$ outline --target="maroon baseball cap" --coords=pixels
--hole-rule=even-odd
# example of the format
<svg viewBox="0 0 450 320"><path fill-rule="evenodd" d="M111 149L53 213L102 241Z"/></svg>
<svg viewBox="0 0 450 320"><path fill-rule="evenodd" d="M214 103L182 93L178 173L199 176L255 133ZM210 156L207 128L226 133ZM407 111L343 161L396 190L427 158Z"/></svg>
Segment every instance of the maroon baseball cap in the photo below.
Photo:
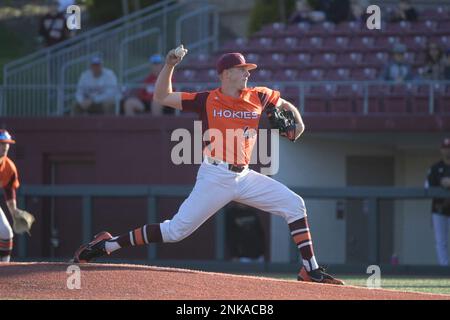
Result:
<svg viewBox="0 0 450 320"><path fill-rule="evenodd" d="M221 74L224 70L235 67L245 67L249 70L252 70L257 68L257 64L246 63L246 61L244 57L241 53L225 53L218 59L216 67L217 69L218 74Z"/></svg>
<svg viewBox="0 0 450 320"><path fill-rule="evenodd" d="M450 148L450 138L446 137L448 138L444 138L441 144L441 148Z"/></svg>

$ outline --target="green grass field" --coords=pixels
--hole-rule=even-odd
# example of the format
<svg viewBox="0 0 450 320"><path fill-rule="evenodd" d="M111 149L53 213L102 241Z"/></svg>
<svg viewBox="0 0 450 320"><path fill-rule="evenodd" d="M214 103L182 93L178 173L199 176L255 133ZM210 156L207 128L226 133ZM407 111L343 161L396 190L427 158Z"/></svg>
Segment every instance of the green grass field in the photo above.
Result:
<svg viewBox="0 0 450 320"><path fill-rule="evenodd" d="M406 276L384 276L381 280L381 285L382 289L398 290L403 291L407 291L422 292L440 294L450 294L450 278L432 277ZM362 277L358 276L343 276L344 281L350 285L359 286L366 286L366 282L367 278Z"/></svg>
<svg viewBox="0 0 450 320"><path fill-rule="evenodd" d="M393 290L408 291L441 294L446 294L450 295L450 277L404 276L383 276L381 279L381 289ZM336 277L344 280L346 284L355 286L366 287L367 277L356 275L344 275ZM296 279L292 275L280 274L267 274L263 276L273 278L291 280Z"/></svg>

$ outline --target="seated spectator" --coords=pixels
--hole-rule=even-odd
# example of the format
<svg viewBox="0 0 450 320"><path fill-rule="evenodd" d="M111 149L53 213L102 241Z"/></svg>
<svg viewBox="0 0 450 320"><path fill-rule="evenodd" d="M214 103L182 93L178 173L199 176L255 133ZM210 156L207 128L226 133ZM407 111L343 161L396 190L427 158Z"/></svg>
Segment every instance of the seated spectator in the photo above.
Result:
<svg viewBox="0 0 450 320"><path fill-rule="evenodd" d="M395 81L400 83L407 80L411 80L413 77L410 65L406 62L404 56L406 51L406 47L402 44L396 44L393 49L391 61L386 65L381 75L382 80Z"/></svg>
<svg viewBox="0 0 450 320"><path fill-rule="evenodd" d="M173 113L174 109L162 106L153 101L153 95L157 78L163 66L164 61L162 55L156 54L150 57L151 66L149 75L144 79L143 83L144 87L131 93L125 100L123 106L123 113L126 115L133 115L150 112L154 115L169 114Z"/></svg>
<svg viewBox="0 0 450 320"><path fill-rule="evenodd" d="M443 51L438 45L434 43L430 43L427 48L425 54L425 63L423 69L423 75L422 73L423 78L431 80L444 80L444 71L445 65Z"/></svg>
<svg viewBox="0 0 450 320"><path fill-rule="evenodd" d="M118 98L118 86L116 76L112 70L103 67L103 63L101 57L93 57L91 60L91 65L89 70L84 71L81 75L77 86L76 97L76 104L73 111L76 114L113 114L115 108L116 98Z"/></svg>
<svg viewBox="0 0 450 320"><path fill-rule="evenodd" d="M350 20L360 22L365 24L367 20L367 19L370 15L367 13L367 9L369 5L369 4L368 0L351 0L350 9Z"/></svg>
<svg viewBox="0 0 450 320"><path fill-rule="evenodd" d="M400 0L398 6L391 16L390 19L391 22L396 22L405 21L414 22L418 20L418 14L416 10L412 5L410 1L411 0Z"/></svg>
<svg viewBox="0 0 450 320"><path fill-rule="evenodd" d="M289 24L294 24L302 22L307 22L312 23L321 22L325 20L325 13L321 11L315 10L313 9L307 0L296 0L296 10L289 19Z"/></svg>
<svg viewBox="0 0 450 320"><path fill-rule="evenodd" d="M39 35L43 38L44 44L47 47L51 46L65 40L69 38L70 33L66 26L66 18L65 13L59 10L59 1L51 1L50 4L49 11L46 15L41 18L39 26Z"/></svg>

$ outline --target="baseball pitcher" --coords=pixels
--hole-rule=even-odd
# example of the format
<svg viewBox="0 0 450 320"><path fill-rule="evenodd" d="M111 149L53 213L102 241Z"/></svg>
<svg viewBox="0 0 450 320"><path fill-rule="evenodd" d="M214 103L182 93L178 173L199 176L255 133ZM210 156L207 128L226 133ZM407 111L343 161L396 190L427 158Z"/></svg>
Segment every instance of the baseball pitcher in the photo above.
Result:
<svg viewBox="0 0 450 320"><path fill-rule="evenodd" d="M295 106L280 97L280 92L264 87L248 88L247 83L250 72L258 66L247 62L241 53L226 53L217 60L217 71L221 84L219 88L209 91L192 93L182 92L173 92L171 80L175 67L188 51L181 46L167 53L165 64L157 79L154 97L159 104L185 111L198 113L205 131L209 131L209 139L203 147L204 160L200 167L194 188L172 219L158 224L149 224L119 236L113 237L107 232L100 233L89 243L80 247L74 255L74 262L88 262L96 258L110 253L124 247L143 245L160 242L168 243L180 241L191 234L221 208L232 200L283 217L289 226L293 238L299 249L303 264L298 275L298 280L343 285L342 281L334 278L318 265L314 253L304 200L278 181L249 169L249 164L261 115L266 111L273 127L279 129L280 134L294 141L304 132L304 125L300 114Z"/></svg>
<svg viewBox="0 0 450 320"><path fill-rule="evenodd" d="M13 246L13 230L18 234L29 232L34 221L34 216L27 212L17 208L16 199L16 191L20 185L18 177L18 173L15 165L12 160L7 157L10 144L15 144L15 142L6 130L0 130L0 179L1 185L4 191L7 206L13 220L13 228L11 228L6 216L0 207L0 262L9 262Z"/></svg>

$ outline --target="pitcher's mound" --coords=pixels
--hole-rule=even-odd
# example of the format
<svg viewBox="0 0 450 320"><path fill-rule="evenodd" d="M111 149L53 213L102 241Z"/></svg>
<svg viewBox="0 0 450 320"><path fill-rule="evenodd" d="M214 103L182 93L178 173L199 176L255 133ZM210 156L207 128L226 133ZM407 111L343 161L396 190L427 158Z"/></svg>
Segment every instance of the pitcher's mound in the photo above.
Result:
<svg viewBox="0 0 450 320"><path fill-rule="evenodd" d="M277 299L282 300L298 300L311 299L315 300L330 299L450 299L450 296L403 292L387 290L371 290L357 287L325 285L256 277L232 275L179 269L119 264L80 264L80 283L76 281L74 273L68 272L69 263L10 263L0 265L0 299L139 299L180 300L184 299L257 300ZM72 287L80 285L80 289L68 289Z"/></svg>

